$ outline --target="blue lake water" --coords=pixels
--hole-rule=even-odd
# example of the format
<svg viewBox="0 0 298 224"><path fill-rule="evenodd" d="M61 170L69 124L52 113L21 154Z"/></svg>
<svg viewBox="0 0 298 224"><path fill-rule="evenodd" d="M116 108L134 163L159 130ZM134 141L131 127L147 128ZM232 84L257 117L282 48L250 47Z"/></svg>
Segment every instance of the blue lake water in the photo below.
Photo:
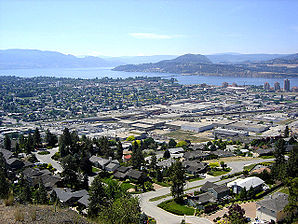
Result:
<svg viewBox="0 0 298 224"><path fill-rule="evenodd" d="M230 84L234 82L240 85L262 85L267 81L272 87L274 84L274 82L279 82L282 89L284 79L280 78L255 78L233 77L209 76L202 76L198 75L190 76L186 76L178 74L162 73L154 73L132 72L112 71L111 68L69 68L71 69L63 68L57 68L53 69L20 69L0 70L0 76L7 75L11 75L21 77L34 77L39 76L56 77L79 78L101 78L105 77L116 78L124 78L140 76L154 77L169 78L173 78L177 79L179 83L184 84L200 84L205 83L209 85L220 85L224 82L228 82ZM292 87L294 86L298 86L298 77L296 78L289 78Z"/></svg>

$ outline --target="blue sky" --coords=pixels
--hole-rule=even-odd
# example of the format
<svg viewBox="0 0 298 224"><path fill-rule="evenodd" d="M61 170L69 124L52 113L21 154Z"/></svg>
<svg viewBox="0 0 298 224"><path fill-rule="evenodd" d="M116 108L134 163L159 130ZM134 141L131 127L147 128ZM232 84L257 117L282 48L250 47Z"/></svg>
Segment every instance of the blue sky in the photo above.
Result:
<svg viewBox="0 0 298 224"><path fill-rule="evenodd" d="M227 52L250 53L298 53L298 0L204 0L171 0L167 1L157 0L108 0L104 1L96 0L15 0L0 0L0 49L8 49L13 48L51 50L78 55L95 55L118 56L171 54L178 55L188 53L210 54Z"/></svg>

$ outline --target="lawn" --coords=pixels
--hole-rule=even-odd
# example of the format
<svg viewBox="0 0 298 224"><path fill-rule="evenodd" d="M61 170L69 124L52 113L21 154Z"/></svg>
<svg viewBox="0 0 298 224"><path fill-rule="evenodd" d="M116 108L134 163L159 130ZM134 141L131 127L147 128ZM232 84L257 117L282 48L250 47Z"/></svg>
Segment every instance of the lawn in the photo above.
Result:
<svg viewBox="0 0 298 224"><path fill-rule="evenodd" d="M243 170L246 170L250 172L257 164L252 164L244 166Z"/></svg>
<svg viewBox="0 0 298 224"><path fill-rule="evenodd" d="M199 177L195 177L187 180L190 182L194 182L195 181L205 179L200 177Z"/></svg>
<svg viewBox="0 0 298 224"><path fill-rule="evenodd" d="M170 201L166 201L159 204L158 207L159 207L171 213L178 215L194 215L194 213L195 209L187 206L188 205L182 205L177 203L173 200L168 200Z"/></svg>
<svg viewBox="0 0 298 224"><path fill-rule="evenodd" d="M43 155L47 155L51 153L48 151L41 151L36 154Z"/></svg>
<svg viewBox="0 0 298 224"><path fill-rule="evenodd" d="M285 187L281 189L278 191L289 195L289 189Z"/></svg>
<svg viewBox="0 0 298 224"><path fill-rule="evenodd" d="M135 186L129 183L122 183L120 186L124 191L128 191L127 190L135 187Z"/></svg>
<svg viewBox="0 0 298 224"><path fill-rule="evenodd" d="M226 174L230 172L232 170L229 168L225 170L219 170L209 171L208 174L214 176L218 176Z"/></svg>
<svg viewBox="0 0 298 224"><path fill-rule="evenodd" d="M99 168L95 167L92 166L92 172L95 173L99 172L101 170Z"/></svg>

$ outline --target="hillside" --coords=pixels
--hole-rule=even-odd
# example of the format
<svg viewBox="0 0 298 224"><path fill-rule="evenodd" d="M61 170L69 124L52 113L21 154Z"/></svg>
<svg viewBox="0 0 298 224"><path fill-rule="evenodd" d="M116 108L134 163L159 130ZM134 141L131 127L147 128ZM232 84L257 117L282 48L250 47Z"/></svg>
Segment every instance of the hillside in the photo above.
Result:
<svg viewBox="0 0 298 224"><path fill-rule="evenodd" d="M116 66L122 63L116 61L110 62L98 57L93 57L89 56L81 58L68 54L68 55L53 51L28 50L16 49L12 49L8 50L0 50L0 69L8 69L31 68L74 68L95 67L99 67Z"/></svg>
<svg viewBox="0 0 298 224"><path fill-rule="evenodd" d="M54 206L40 205L22 205L6 206L0 203L0 223L11 224L19 223L32 224L39 224L58 223L56 224L62 223L92 224L88 220L81 216L77 213L67 208L61 209L63 208L56 208L56 212Z"/></svg>
<svg viewBox="0 0 298 224"><path fill-rule="evenodd" d="M285 76L298 77L298 67L276 66L271 66L270 63L254 63L232 64L216 64L211 62L206 56L200 55L186 54L171 60L166 60L155 63L148 63L136 65L132 64L116 66L113 70L117 71L136 72L151 72L168 73L172 73L190 75L225 76L248 77L287 77ZM287 56L285 60L295 60L295 55L293 56Z"/></svg>
<svg viewBox="0 0 298 224"><path fill-rule="evenodd" d="M292 54L287 56L274 59L266 62L266 63L273 64L298 64L298 53L294 54Z"/></svg>

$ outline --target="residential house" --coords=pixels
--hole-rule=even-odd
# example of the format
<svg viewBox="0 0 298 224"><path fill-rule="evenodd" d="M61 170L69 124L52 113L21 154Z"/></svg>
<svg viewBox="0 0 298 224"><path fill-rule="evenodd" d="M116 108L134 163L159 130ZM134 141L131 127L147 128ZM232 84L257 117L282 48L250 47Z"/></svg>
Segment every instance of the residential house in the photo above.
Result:
<svg viewBox="0 0 298 224"><path fill-rule="evenodd" d="M130 169L129 167L119 166L114 174L114 177L118 179L126 179L127 177L127 173Z"/></svg>
<svg viewBox="0 0 298 224"><path fill-rule="evenodd" d="M269 156L273 155L274 151L274 149L272 148L268 148L270 149L257 149L256 152L258 155L259 156Z"/></svg>
<svg viewBox="0 0 298 224"><path fill-rule="evenodd" d="M257 206L256 215L258 219L269 222L272 220L276 223L283 220L286 216L286 214L283 210L288 203L288 195L280 192L278 192L256 203Z"/></svg>
<svg viewBox="0 0 298 224"><path fill-rule="evenodd" d="M227 184L228 187L231 188L232 188L233 193L238 194L239 194L241 190L245 188L246 190L250 190L248 189L252 188L256 191L254 192L258 192L262 191L265 183L263 180L258 177L248 177L244 179L240 179L242 178L233 181Z"/></svg>
<svg viewBox="0 0 298 224"><path fill-rule="evenodd" d="M202 173L206 173L207 172L208 164L206 163L204 163L199 160L186 160L185 162L184 160L182 164L185 168L186 172L193 175L197 175Z"/></svg>
<svg viewBox="0 0 298 224"><path fill-rule="evenodd" d="M68 206L72 206L82 198L81 203L88 204L87 199L89 200L88 193L85 189L77 191L72 191L71 189L67 188L54 188L52 192L51 193L51 197L54 198L58 198L60 202L61 203ZM83 198L85 199L82 199Z"/></svg>
<svg viewBox="0 0 298 224"><path fill-rule="evenodd" d="M229 196L230 192L229 188L225 185L218 185L214 183L207 181L200 189L201 191L206 192L210 192L216 200L220 200L224 199Z"/></svg>
<svg viewBox="0 0 298 224"><path fill-rule="evenodd" d="M199 209L204 209L204 206L211 202L216 202L216 200L212 194L213 193L207 192L194 196L192 195L188 195L187 198L187 202L189 206L195 207Z"/></svg>
<svg viewBox="0 0 298 224"><path fill-rule="evenodd" d="M184 158L187 160L193 160L198 159L202 160L207 159L210 154L211 153L204 151L200 150L196 150L194 151L188 151L184 153Z"/></svg>
<svg viewBox="0 0 298 224"><path fill-rule="evenodd" d="M171 158L182 158L184 155L184 149L181 147L177 147L179 148L169 148L168 150L170 153Z"/></svg>

